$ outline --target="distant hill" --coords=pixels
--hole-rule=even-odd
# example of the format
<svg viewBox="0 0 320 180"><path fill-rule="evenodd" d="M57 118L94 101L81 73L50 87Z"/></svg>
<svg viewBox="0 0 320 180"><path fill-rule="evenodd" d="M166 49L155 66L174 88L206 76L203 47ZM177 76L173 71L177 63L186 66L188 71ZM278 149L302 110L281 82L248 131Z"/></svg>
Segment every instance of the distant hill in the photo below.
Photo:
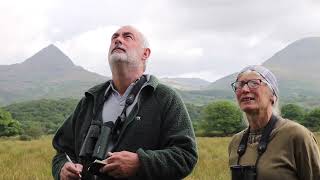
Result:
<svg viewBox="0 0 320 180"><path fill-rule="evenodd" d="M86 70L79 66L74 65L70 59L54 45L49 45L22 63L10 65L0 65L0 107L15 102L19 102L28 100L45 99L72 98L79 98L87 89L96 84L105 81L109 78ZM302 39L292 43L264 62L263 65L271 69L279 79L280 97L282 103L297 103L301 105L312 106L320 106L320 75L319 71L320 67L320 37L312 37ZM213 101L221 99L234 99L234 93L232 92L230 84L235 80L236 72L212 83L196 78L162 78L161 81L177 89L180 93L185 102L201 105Z"/></svg>
<svg viewBox="0 0 320 180"><path fill-rule="evenodd" d="M68 57L54 45L50 45L23 62L18 64L8 65L0 65L0 104L5 105L14 102L46 98L62 98L69 97L78 98L86 90L93 85L108 79L108 78L86 70L79 66L74 65L69 57Z"/></svg>
<svg viewBox="0 0 320 180"><path fill-rule="evenodd" d="M273 71L277 78L279 83L280 93L280 98L282 102L292 102L310 106L320 105L320 75L319 71L320 67L320 37L312 37L299 40L292 43L285 48L278 52L269 59L262 64L268 68ZM232 93L230 84L235 80L236 73L234 73L218 80L212 83L208 86L208 90L219 91L225 92L226 97L232 96L233 92Z"/></svg>
<svg viewBox="0 0 320 180"><path fill-rule="evenodd" d="M162 78L159 80L163 83L168 84L173 87L177 89L184 90L198 90L202 89L206 87L211 83L209 82L199 78Z"/></svg>
<svg viewBox="0 0 320 180"><path fill-rule="evenodd" d="M320 72L319 74L320 66L320 37L314 37L312 38L306 38L295 42L291 44L286 48L277 53L267 61L263 65L270 68L275 73L279 80L280 90L284 93L281 93L282 97L286 99L309 99L307 100L318 99L319 101L320 93Z"/></svg>
<svg viewBox="0 0 320 180"><path fill-rule="evenodd" d="M109 77L105 77L95 73L86 70L79 66L74 65L71 59L55 46L50 44L49 46L41 50L37 53L23 62L21 63L10 65L0 65L0 106L7 105L16 102L20 102L32 100L43 99L75 98L79 98L88 89L94 85L110 79ZM159 80L177 89L188 90L197 90L207 86L211 83L197 78L163 78Z"/></svg>

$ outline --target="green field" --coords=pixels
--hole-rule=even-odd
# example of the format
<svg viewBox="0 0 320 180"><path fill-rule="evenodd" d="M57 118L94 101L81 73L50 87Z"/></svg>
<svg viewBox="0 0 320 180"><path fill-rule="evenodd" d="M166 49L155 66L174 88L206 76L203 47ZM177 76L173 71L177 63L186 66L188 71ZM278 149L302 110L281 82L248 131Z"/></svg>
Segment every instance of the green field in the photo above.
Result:
<svg viewBox="0 0 320 180"><path fill-rule="evenodd" d="M52 179L51 172L51 160L54 153L51 144L51 136L47 136L38 140L26 141L22 141L10 139L0 139L0 180L45 180ZM199 160L197 165L192 174L185 179L190 180L213 180L228 180L230 179L228 167L227 152L227 148L230 137L221 138L217 137L215 138L197 138L199 153ZM318 142L320 139L320 135L317 135Z"/></svg>

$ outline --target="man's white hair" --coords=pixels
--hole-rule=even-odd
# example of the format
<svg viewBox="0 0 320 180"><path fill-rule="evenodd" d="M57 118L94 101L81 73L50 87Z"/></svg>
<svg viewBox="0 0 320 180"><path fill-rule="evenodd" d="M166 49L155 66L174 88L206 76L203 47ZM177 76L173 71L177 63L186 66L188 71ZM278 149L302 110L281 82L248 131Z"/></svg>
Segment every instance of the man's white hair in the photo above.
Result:
<svg viewBox="0 0 320 180"><path fill-rule="evenodd" d="M141 44L143 48L150 48L150 46L148 40L142 32L140 31L135 27L131 25L127 25L122 27L130 27L130 28L135 30L139 35L141 39Z"/></svg>
<svg viewBox="0 0 320 180"><path fill-rule="evenodd" d="M139 34L141 42L142 47L145 48L150 48L150 44L149 44L148 40L143 33L133 26L129 25L123 27L129 27L133 29ZM146 69L146 64L147 66L146 62L148 61L144 61L143 67L145 72Z"/></svg>

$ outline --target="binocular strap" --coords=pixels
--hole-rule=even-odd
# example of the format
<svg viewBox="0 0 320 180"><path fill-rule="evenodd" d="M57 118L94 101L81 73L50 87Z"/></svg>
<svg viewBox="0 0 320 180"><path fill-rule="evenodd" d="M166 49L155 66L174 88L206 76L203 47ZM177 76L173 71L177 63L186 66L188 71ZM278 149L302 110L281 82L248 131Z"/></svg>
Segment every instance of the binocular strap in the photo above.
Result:
<svg viewBox="0 0 320 180"><path fill-rule="evenodd" d="M257 150L258 154L257 161L256 159L255 167L257 167L259 161L262 154L266 151L269 140L270 135L278 119L273 113L268 123L263 131L262 136L259 142ZM244 133L241 140L237 151L238 155L237 165L239 165L241 157L243 156L246 150L249 136L250 130L250 125L247 130ZM257 169L257 173L258 175L258 171Z"/></svg>

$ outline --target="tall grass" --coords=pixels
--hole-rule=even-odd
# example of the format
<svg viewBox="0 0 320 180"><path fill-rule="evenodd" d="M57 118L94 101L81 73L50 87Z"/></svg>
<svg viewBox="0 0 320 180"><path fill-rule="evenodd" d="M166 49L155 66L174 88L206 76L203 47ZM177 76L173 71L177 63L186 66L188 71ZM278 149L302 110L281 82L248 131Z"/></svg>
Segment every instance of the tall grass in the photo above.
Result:
<svg viewBox="0 0 320 180"><path fill-rule="evenodd" d="M51 145L52 136L47 136L38 140L26 141L21 141L13 139L0 139L0 180L45 180L52 179L51 172L51 160L55 152ZM199 154L199 160L193 172L185 179L190 180L230 180L230 174L228 166L228 160L227 149L230 138L228 137L218 138L220 137L212 138L197 138ZM320 142L320 134L317 135L318 142Z"/></svg>
<svg viewBox="0 0 320 180"><path fill-rule="evenodd" d="M202 137L203 138L197 138L198 147L199 155L199 159L197 164L194 170L191 175L190 175L185 179L189 180L230 180L229 170L228 165L228 155L227 150L230 139L231 138L225 137L206 138Z"/></svg>
<svg viewBox="0 0 320 180"><path fill-rule="evenodd" d="M54 151L51 146L51 141L52 137L47 136L38 140L26 141L15 140L9 139L0 139L0 180L45 180L52 179L51 172L51 161Z"/></svg>

